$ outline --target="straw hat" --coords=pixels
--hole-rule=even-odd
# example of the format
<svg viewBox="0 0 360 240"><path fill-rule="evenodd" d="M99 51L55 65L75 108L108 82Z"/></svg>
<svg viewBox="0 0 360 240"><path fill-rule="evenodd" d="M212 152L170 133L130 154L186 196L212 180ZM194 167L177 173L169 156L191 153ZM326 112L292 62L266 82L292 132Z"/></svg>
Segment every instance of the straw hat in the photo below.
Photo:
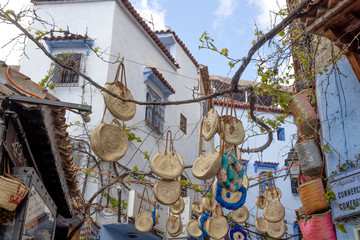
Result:
<svg viewBox="0 0 360 240"><path fill-rule="evenodd" d="M268 203L268 201L264 198L266 197L259 195L261 196L256 197L255 201L256 205L259 209L264 209Z"/></svg>
<svg viewBox="0 0 360 240"><path fill-rule="evenodd" d="M270 202L275 202L280 200L281 196L282 196L281 191L279 188L275 187L269 187L269 188L265 190L264 195L265 199Z"/></svg>
<svg viewBox="0 0 360 240"><path fill-rule="evenodd" d="M190 219L186 225L186 230L190 236L192 236L194 238L198 238L203 234L200 228L199 222L197 220L193 219L191 219L191 221Z"/></svg>
<svg viewBox="0 0 360 240"><path fill-rule="evenodd" d="M179 199L181 192L181 186L179 182L175 180L167 180L163 179L155 183L153 190L154 192L155 198L161 203L165 205L171 205L175 203Z"/></svg>
<svg viewBox="0 0 360 240"><path fill-rule="evenodd" d="M265 218L261 217L257 217L255 220L255 227L257 230L259 232L263 234L267 233L268 227L268 222Z"/></svg>
<svg viewBox="0 0 360 240"><path fill-rule="evenodd" d="M231 213L231 217L234 222L239 223L243 223L247 221L249 217L249 212L246 206L243 205L242 207L236 210L232 210Z"/></svg>
<svg viewBox="0 0 360 240"><path fill-rule="evenodd" d="M226 235L228 231L228 227L227 220L225 217L221 216L216 216L218 217L212 217L208 219L208 228L207 232L210 237L217 239L224 238Z"/></svg>
<svg viewBox="0 0 360 240"><path fill-rule="evenodd" d="M122 158L125 154L128 148L128 137L124 130L117 126L104 123L99 123L92 133L91 132L90 141L91 147L95 154L103 160L109 162L113 162L117 161Z"/></svg>
<svg viewBox="0 0 360 240"><path fill-rule="evenodd" d="M198 214L201 214L203 211L203 207L201 203L199 202L194 202L191 206L192 210Z"/></svg>
<svg viewBox="0 0 360 240"><path fill-rule="evenodd" d="M180 196L178 201L172 205L170 207L170 211L174 214L178 214L183 212L185 207L185 204L183 199L182 196Z"/></svg>
<svg viewBox="0 0 360 240"><path fill-rule="evenodd" d="M170 236L174 237L178 236L182 232L183 226L182 222L180 217L176 217L171 215L169 215L166 225L167 232L168 232Z"/></svg>
<svg viewBox="0 0 360 240"><path fill-rule="evenodd" d="M274 203L268 203L266 207L264 208L263 213L264 217L268 222L272 222L273 223L281 221L284 218L285 214L285 210L283 206L280 202L276 202Z"/></svg>
<svg viewBox="0 0 360 240"><path fill-rule="evenodd" d="M153 172L157 175L165 179L173 179L178 177L182 174L184 167L184 162L182 158L179 154L172 152L168 151L170 152L163 151L156 154L152 160L151 163L150 167Z"/></svg>
<svg viewBox="0 0 360 240"><path fill-rule="evenodd" d="M203 155L200 155L196 160L193 165L192 172L193 176L201 180L206 180L214 177L221 167L221 163L220 154L217 152L210 152Z"/></svg>
<svg viewBox="0 0 360 240"><path fill-rule="evenodd" d="M149 232L153 227L153 219L150 213L148 212L143 212L139 214L138 214L135 219L135 228L140 232Z"/></svg>
<svg viewBox="0 0 360 240"><path fill-rule="evenodd" d="M215 134L218 128L220 118L215 108L211 108L206 115L203 120L202 135L206 141L209 141Z"/></svg>
<svg viewBox="0 0 360 240"><path fill-rule="evenodd" d="M209 198L206 196L205 195L202 199L202 203L203 209L207 210L208 211L213 211L215 209L216 205L216 200L213 198L215 197Z"/></svg>
<svg viewBox="0 0 360 240"><path fill-rule="evenodd" d="M287 229L286 225L284 221L282 221L275 223L270 223L269 221L268 228L267 232L270 237L275 238L280 238L286 233L286 229Z"/></svg>
<svg viewBox="0 0 360 240"><path fill-rule="evenodd" d="M104 92L103 97L104 95L104 99L106 106L109 110L113 116L121 120L127 121L132 119L134 116L136 112L136 107L135 103L131 102L126 102L112 96ZM134 99L130 91L126 88L122 84L117 82L112 82L114 83L107 83L105 84L105 88L111 92L126 99L134 100Z"/></svg>
<svg viewBox="0 0 360 240"><path fill-rule="evenodd" d="M221 130L219 130L219 132L221 131L225 142L232 145L237 145L241 144L244 140L245 136L245 132L241 120L240 120L233 116L227 115L223 116L222 116L220 120L220 124Z"/></svg>

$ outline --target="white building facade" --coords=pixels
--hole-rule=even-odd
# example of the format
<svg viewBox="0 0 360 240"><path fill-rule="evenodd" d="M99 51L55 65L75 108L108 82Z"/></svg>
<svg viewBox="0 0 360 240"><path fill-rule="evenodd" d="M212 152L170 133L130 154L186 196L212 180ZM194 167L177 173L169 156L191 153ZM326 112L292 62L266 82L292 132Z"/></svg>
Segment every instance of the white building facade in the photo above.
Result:
<svg viewBox="0 0 360 240"><path fill-rule="evenodd" d="M200 66L176 34L172 30L154 33L127 0L91 1L76 0L72 1L34 1L38 16L55 24L55 32L48 34L42 42L52 56L56 56L70 61L81 72L89 76L97 83L103 87L107 81L113 83L118 65L117 60L122 59L126 70L127 86L136 100L144 102L149 101L158 101L162 102L189 99L200 96ZM171 130L174 141L175 151L183 157L186 165L190 165L197 159L200 122L202 115L202 103L160 106L136 105L136 113L133 119L125 122L127 129L142 141L133 140L129 142L129 147L124 157L115 164L107 163L98 160L82 161L87 157L79 152L75 152L74 164L79 167L111 174L135 168L148 173L150 161L155 154L165 150L166 131ZM62 101L91 105L93 110L89 120L86 124L82 116L68 111L67 123L71 126L67 129L73 139L81 139L84 147L89 149L89 137L93 129L101 122L105 106L102 93L80 76L61 70L51 76L55 86L50 92ZM20 71L38 82L45 77L50 69L58 69L56 65L51 67L52 61L36 47L34 43L28 41L25 50L27 57L21 61ZM89 199L99 188L100 175L90 171L87 177L83 174L79 174L80 189L84 186L83 181L87 182L83 190L85 199ZM94 218L100 224L117 223L117 216L104 210L97 213ZM142 193L144 184L132 184L122 188L122 198L126 201L130 188ZM187 179L194 183L200 182L192 177L190 167L183 172L182 180ZM39 24L31 25L32 31L50 31ZM104 119L105 123L111 123L114 118L107 110ZM109 193L112 197L118 198L115 185ZM185 190L183 194L193 198L195 194ZM108 197L103 195L102 204L109 202ZM154 177L145 177L144 181L155 181ZM102 175L103 181L107 182L108 176ZM99 196L93 205L100 202ZM100 163L101 169L97 167L96 161ZM67 34L66 30L75 34ZM151 186L147 185L150 193Z"/></svg>

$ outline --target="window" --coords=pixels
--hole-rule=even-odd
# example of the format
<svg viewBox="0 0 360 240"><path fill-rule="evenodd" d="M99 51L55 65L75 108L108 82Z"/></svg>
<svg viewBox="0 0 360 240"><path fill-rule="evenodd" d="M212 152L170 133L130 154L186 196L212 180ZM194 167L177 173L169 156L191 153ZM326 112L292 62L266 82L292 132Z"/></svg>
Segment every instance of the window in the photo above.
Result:
<svg viewBox="0 0 360 240"><path fill-rule="evenodd" d="M353 231L354 229L354 234L355 240L360 240L360 225L356 225L355 227L354 225Z"/></svg>
<svg viewBox="0 0 360 240"><path fill-rule="evenodd" d="M264 175L262 174L266 174L267 173L266 171L262 171L259 175L262 175L259 179L259 194L262 195L263 195L266 189L270 187L273 187L274 185L272 174Z"/></svg>
<svg viewBox="0 0 360 240"><path fill-rule="evenodd" d="M180 114L180 129L185 135L187 132L187 119L181 112Z"/></svg>
<svg viewBox="0 0 360 240"><path fill-rule="evenodd" d="M187 197L187 187L186 186L182 186L181 189L181 196L183 197ZM180 179L183 180L187 181L187 178L185 176L181 175Z"/></svg>
<svg viewBox="0 0 360 240"><path fill-rule="evenodd" d="M285 141L285 129L280 127L278 127L277 130L277 139L280 141Z"/></svg>
<svg viewBox="0 0 360 240"><path fill-rule="evenodd" d="M68 69L63 68L59 65L55 63L54 82L55 84L59 86L73 86L78 85L79 75L75 72ZM65 64L65 65L75 69L75 70L80 71L81 54L58 54L57 57L61 62Z"/></svg>
<svg viewBox="0 0 360 240"><path fill-rule="evenodd" d="M296 195L298 194L297 190L298 186L298 182L297 179L293 178L291 178L291 188L292 194L296 194Z"/></svg>
<svg viewBox="0 0 360 240"><path fill-rule="evenodd" d="M147 105L146 108L146 114L145 119L146 123L152 127L158 134L162 133L164 120L164 106L156 105ZM152 88L148 86L147 88L146 101L149 102L162 102L161 98Z"/></svg>

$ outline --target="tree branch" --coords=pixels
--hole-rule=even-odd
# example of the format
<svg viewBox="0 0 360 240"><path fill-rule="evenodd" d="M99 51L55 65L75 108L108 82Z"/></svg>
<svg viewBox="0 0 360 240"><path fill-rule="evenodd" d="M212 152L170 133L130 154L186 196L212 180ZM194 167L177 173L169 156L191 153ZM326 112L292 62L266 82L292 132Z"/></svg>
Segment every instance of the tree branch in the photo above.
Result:
<svg viewBox="0 0 360 240"><path fill-rule="evenodd" d="M238 88L238 83L242 74L250 62L253 56L259 48L263 46L266 42L274 37L283 29L287 26L296 18L300 15L302 10L312 1L310 0L304 0L288 15L277 25L267 33L260 38L251 48L248 52L248 54L246 58L244 58L241 65L232 78L231 87L232 90L237 90Z"/></svg>

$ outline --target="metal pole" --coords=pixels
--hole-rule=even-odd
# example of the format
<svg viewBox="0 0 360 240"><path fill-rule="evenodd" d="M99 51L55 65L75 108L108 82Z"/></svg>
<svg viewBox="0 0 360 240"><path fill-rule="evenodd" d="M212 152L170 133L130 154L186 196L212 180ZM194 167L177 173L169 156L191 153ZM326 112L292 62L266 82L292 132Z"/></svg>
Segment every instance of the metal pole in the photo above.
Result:
<svg viewBox="0 0 360 240"><path fill-rule="evenodd" d="M121 216L121 193L122 187L120 186L117 187L118 197L118 222L121 223L122 223Z"/></svg>

